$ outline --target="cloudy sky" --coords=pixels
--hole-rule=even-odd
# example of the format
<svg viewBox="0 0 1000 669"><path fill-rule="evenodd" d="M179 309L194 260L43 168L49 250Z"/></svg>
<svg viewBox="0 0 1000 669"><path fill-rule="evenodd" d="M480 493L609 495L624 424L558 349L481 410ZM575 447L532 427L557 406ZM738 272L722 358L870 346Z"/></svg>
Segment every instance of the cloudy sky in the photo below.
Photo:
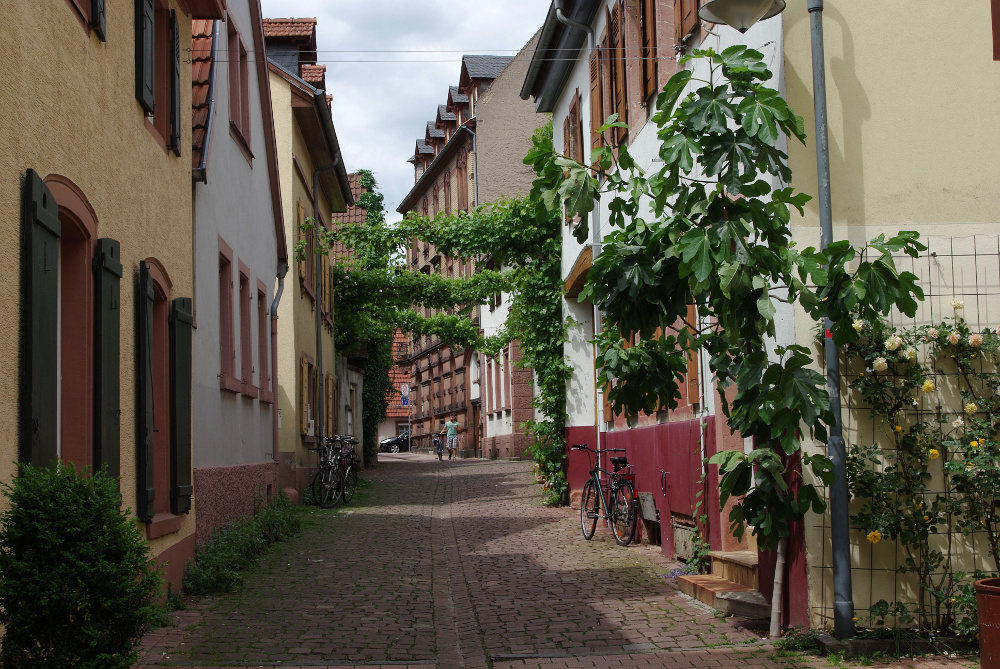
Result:
<svg viewBox="0 0 1000 669"><path fill-rule="evenodd" d="M333 118L348 170L372 169L385 196L388 220L399 220L395 209L414 183L413 166L405 161L412 155L416 138L423 137L426 122L434 119L438 105L445 102L449 86L458 84L462 54L515 55L542 24L549 6L549 0L468 0L461 2L438 0L262 0L262 12L266 18L317 17L318 62L327 65L327 85L332 97Z"/></svg>

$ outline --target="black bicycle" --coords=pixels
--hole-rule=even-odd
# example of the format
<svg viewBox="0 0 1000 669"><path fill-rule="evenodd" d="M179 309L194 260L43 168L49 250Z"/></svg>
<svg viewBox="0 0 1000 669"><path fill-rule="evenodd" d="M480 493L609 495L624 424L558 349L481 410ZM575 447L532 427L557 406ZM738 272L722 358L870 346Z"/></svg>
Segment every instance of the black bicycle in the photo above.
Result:
<svg viewBox="0 0 1000 669"><path fill-rule="evenodd" d="M319 446L308 449L318 452L320 456L319 466L311 482L309 489L315 503L322 508L332 508L336 506L342 496L344 487L344 481L338 459L333 458L333 444L339 442L340 436L332 437L319 437Z"/></svg>
<svg viewBox="0 0 1000 669"><path fill-rule="evenodd" d="M355 453L355 446L358 442L358 439L352 436L344 436L339 438L341 442L341 448L338 459L338 463L343 482L342 497L344 504L349 504L353 497L357 487L358 479L358 470L360 466L360 462Z"/></svg>
<svg viewBox="0 0 1000 669"><path fill-rule="evenodd" d="M581 529L586 540L591 540L595 533L598 517L607 520L618 545L626 546L634 540L637 526L637 496L633 485L634 475L625 456L609 458L614 470L610 472L599 467L597 461L593 461L590 476L584 487L581 502ZM598 452L585 444L570 446L574 450L582 450L598 456ZM621 452L625 450L620 448L601 449L601 452ZM602 481L602 474L607 478L607 484Z"/></svg>

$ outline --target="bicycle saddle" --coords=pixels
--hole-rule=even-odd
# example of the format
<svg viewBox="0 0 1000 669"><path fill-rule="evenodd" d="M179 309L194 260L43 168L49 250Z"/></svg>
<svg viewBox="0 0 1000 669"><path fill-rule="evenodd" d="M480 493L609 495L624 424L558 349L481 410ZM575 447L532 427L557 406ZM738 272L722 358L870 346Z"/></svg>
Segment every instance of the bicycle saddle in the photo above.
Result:
<svg viewBox="0 0 1000 669"><path fill-rule="evenodd" d="M610 462L617 467L627 466L628 462L627 457L622 456L620 457L611 457Z"/></svg>

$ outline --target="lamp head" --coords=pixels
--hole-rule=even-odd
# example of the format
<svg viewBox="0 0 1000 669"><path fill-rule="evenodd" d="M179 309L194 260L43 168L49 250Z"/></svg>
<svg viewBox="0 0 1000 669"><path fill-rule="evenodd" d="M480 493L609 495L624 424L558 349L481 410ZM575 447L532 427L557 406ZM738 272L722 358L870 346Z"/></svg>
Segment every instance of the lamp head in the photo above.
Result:
<svg viewBox="0 0 1000 669"><path fill-rule="evenodd" d="M722 23L726 24L742 33L744 33L758 21L768 19L783 11L786 5L785 0L713 0L702 7L699 11L700 18L708 22L717 24Z"/></svg>

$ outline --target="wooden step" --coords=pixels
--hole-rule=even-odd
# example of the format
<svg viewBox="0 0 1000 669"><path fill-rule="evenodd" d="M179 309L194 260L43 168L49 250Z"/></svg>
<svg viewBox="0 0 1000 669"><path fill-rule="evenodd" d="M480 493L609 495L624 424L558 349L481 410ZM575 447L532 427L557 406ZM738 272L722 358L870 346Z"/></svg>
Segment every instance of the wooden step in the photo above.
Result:
<svg viewBox="0 0 1000 669"><path fill-rule="evenodd" d="M755 590L759 588L758 567L758 554L754 551L711 551L709 554L712 566L712 575L720 577Z"/></svg>
<svg viewBox="0 0 1000 669"><path fill-rule="evenodd" d="M676 580L681 591L715 609L733 615L750 618L767 618L769 614L769 606L757 590L715 575L682 575Z"/></svg>

